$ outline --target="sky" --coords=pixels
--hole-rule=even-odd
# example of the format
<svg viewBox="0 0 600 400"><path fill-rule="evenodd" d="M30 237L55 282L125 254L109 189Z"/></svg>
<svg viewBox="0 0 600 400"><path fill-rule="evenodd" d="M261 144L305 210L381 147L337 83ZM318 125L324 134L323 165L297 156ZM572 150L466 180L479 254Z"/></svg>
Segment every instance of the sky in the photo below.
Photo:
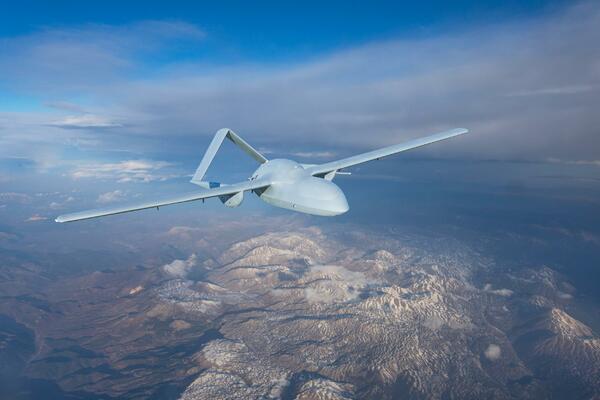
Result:
<svg viewBox="0 0 600 400"><path fill-rule="evenodd" d="M449 194L440 192L445 183L464 188L490 186L539 192L542 187L549 196L570 196L594 204L600 167L600 116L596 109L600 101L600 8L597 2L532 1L386 2L258 2L249 7L246 2L207 3L145 2L142 8L137 3L45 2L20 1L5 5L0 20L0 183L3 193L60 193L43 207L28 212L50 220L55 213L84 206L94 207L160 193L195 189L187 182L215 131L229 126L270 158L285 157L307 162L322 162L460 126L470 129L471 135L419 150L375 166L360 168L356 176L339 182L352 193L369 184L377 191L385 180L430 184L415 203ZM234 149L224 148L207 177L226 182L245 179L256 166ZM395 184L392 193L412 196ZM439 202L430 207L439 211Z"/></svg>

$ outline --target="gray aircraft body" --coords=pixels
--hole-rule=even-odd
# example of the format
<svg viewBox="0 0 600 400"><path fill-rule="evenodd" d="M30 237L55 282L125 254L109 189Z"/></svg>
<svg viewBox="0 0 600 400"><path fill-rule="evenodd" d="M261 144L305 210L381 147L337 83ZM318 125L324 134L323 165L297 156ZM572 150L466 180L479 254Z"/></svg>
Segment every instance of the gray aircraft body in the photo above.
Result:
<svg viewBox="0 0 600 400"><path fill-rule="evenodd" d="M56 222L69 222L147 209L217 197L228 207L237 207L242 203L245 192L253 192L266 202L274 206L314 215L325 216L334 216L348 212L349 208L344 192L332 181L336 174L345 174L342 170L350 167L467 133L468 130L459 128L416 139L402 144L394 145L339 160L321 164L303 164L287 159L277 159L269 160L229 129L222 129L217 132L190 182L202 187L202 190L169 198L110 208L84 211L60 216L55 219ZM247 181L233 184L226 184L204 181L203 177L221 145L226 138L232 141L260 164L258 168Z"/></svg>

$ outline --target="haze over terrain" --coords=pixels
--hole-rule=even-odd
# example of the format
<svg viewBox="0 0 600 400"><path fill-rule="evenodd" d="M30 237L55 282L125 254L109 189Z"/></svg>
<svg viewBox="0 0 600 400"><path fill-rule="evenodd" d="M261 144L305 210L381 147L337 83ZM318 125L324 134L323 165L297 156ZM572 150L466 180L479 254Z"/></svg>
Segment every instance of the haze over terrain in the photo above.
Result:
<svg viewBox="0 0 600 400"><path fill-rule="evenodd" d="M521 398L588 399L600 396L600 120L600 7L597 2L432 2L408 6L383 2L297 6L264 3L251 9L238 4L187 7L149 2L145 8L24 2L9 5L0 22L0 397L13 399L180 398L384 399L407 398ZM217 128L230 127L269 158L286 157L309 163L324 162L455 127L470 128L469 135L352 169L352 175L334 178L347 196L350 212L335 218L311 217L273 208L248 195L240 207L228 210L217 199L73 224L57 224L52 220L59 214L195 190L189 180ZM229 182L245 180L257 165L232 145L225 144L208 172L208 179Z"/></svg>

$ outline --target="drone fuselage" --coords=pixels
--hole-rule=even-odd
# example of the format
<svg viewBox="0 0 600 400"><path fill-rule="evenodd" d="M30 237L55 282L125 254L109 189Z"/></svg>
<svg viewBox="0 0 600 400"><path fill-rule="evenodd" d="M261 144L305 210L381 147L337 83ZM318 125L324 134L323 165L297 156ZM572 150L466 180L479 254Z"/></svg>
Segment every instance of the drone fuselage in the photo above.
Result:
<svg viewBox="0 0 600 400"><path fill-rule="evenodd" d="M263 201L277 207L319 216L335 216L347 212L349 208L345 195L339 187L329 180L312 176L302 165L292 160L284 159L274 159L264 163L256 170L250 179L268 179L273 183L266 188L254 191Z"/></svg>

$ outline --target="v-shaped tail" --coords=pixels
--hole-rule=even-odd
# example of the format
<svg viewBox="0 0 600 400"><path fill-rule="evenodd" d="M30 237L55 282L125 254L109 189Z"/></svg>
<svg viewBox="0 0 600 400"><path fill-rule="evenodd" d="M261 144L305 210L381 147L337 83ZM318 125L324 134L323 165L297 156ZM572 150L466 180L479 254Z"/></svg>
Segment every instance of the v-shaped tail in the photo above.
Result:
<svg viewBox="0 0 600 400"><path fill-rule="evenodd" d="M223 141L227 138L239 147L245 152L261 164L268 161L265 157L230 129L224 128L222 129L218 130L204 155L195 173L190 182L191 182L202 187L207 187L211 184L202 180L206 172L213 160Z"/></svg>

